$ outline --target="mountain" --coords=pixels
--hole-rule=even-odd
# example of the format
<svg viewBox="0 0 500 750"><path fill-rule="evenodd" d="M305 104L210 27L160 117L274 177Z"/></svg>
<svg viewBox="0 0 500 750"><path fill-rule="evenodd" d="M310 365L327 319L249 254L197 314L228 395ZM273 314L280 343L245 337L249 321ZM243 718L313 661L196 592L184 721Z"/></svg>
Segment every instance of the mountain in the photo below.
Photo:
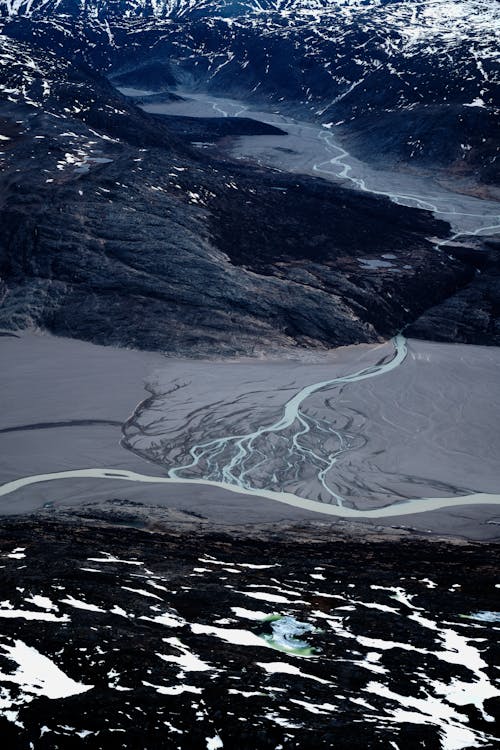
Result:
<svg viewBox="0 0 500 750"><path fill-rule="evenodd" d="M283 132L251 119L198 120L152 116L115 86L158 92L161 101L178 96L178 89L226 96L332 127L355 154L377 165L437 171L448 178L460 177L462 189L493 192L498 170L494 6L478 0L463 2L251 2L16 2L0 0L0 128L4 166L0 196L3 233L0 241L1 325L9 329L31 325L95 341L192 354L251 352L286 346L332 346L387 337L477 281L477 251L437 253L432 238L448 236L448 226L426 213L313 177L278 171L230 157L226 144L239 135ZM445 340L489 341L495 337L496 295L487 287L488 308L482 319L446 327L435 317L425 318L425 336L437 327ZM194 140L214 143L208 151L193 146Z"/></svg>
<svg viewBox="0 0 500 750"><path fill-rule="evenodd" d="M438 0L422 3L415 0L310 0L218 2L148 2L77 2L73 0L35 1L1 0L8 33L22 37L35 36L48 46L66 44L77 22L82 35L71 43L71 52L107 69L119 69L123 78L150 86L180 83L201 86L209 91L257 101L274 102L324 122L342 122L361 156L387 159L391 161L453 168L492 184L499 175L495 136L498 126L498 74L497 57L499 25L498 3L487 0ZM35 29L24 22L25 17L40 25ZM404 112L405 127L399 127Z"/></svg>

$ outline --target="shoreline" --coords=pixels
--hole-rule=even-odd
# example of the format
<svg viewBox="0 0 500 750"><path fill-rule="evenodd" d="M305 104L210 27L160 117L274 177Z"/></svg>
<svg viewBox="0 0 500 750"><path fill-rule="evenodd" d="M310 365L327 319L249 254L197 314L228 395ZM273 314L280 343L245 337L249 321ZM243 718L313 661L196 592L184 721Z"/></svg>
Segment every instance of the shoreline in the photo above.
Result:
<svg viewBox="0 0 500 750"><path fill-rule="evenodd" d="M300 546L328 547L337 543L358 545L377 546L388 544L402 547L415 543L476 548L497 549L500 544L500 523L497 536L485 539L478 538L472 539L464 535L442 532L426 532L405 524L395 525L375 525L347 519L309 519L266 521L245 524L232 522L216 523L190 513L168 508L117 499L101 503L91 501L76 507L62 504L56 508L43 508L34 512L8 516L0 514L0 534L7 533L9 529L37 524L50 528L60 526L75 530L94 529L100 532L114 534L136 534L159 539L172 537L199 540L202 545L213 541L236 543L268 542L274 544L296 544Z"/></svg>

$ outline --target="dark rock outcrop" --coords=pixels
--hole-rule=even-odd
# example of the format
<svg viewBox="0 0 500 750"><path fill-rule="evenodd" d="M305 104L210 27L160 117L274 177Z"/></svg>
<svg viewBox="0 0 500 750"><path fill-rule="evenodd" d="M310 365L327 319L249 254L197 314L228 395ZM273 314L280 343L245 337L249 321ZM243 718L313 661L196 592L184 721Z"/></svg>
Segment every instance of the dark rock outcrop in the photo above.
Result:
<svg viewBox="0 0 500 750"><path fill-rule="evenodd" d="M475 264L477 270L473 279L461 290L440 304L430 308L406 329L410 336L435 340L500 346L500 244L497 239L485 240L483 245L476 241L476 247L468 248L468 253L462 248L448 248L456 256L465 257Z"/></svg>
<svg viewBox="0 0 500 750"><path fill-rule="evenodd" d="M439 253L425 236L446 236L447 226L423 212L394 205L388 200L349 191L321 180L254 168L204 155L171 135L167 125L125 103L116 114L111 104L98 113L102 120L98 131L83 101L76 115L60 109L59 88L45 105L65 114L64 119L37 112L24 115L24 132L9 143L9 160L4 182L0 265L3 283L2 327L10 329L35 324L57 333L94 341L190 354L223 354L294 345L329 346L375 340L392 334L429 307L447 297L470 280L471 265ZM137 138L132 132L136 115L148 123ZM120 138L112 140L104 133L112 131L118 117ZM66 90L72 83L70 71L60 85ZM380 254L389 254L394 260L379 262Z"/></svg>
<svg viewBox="0 0 500 750"><path fill-rule="evenodd" d="M151 116L119 93L103 75L105 70L139 70L148 57L153 34L168 27L168 34L155 38L155 57L165 55L181 32L174 24L118 25L112 29L79 16L68 35L67 17L56 23L19 18L6 24L11 38L3 37L0 84L6 93L0 105L5 163L0 194L2 233L0 240L1 326L8 330L37 325L59 334L100 342L193 355L248 353L286 346L335 346L389 337L467 286L476 273L473 260L439 251L429 237L447 237L448 227L425 212L395 205L386 199L348 190L323 180L259 168L226 158L221 147L206 152L190 145L199 139L214 142L246 132L269 132L269 126L248 120L173 118ZM472 341L477 327L484 341L482 317L474 310L467 314ZM220 22L216 22L212 42L219 42ZM247 67L240 69L239 86L248 74Z"/></svg>

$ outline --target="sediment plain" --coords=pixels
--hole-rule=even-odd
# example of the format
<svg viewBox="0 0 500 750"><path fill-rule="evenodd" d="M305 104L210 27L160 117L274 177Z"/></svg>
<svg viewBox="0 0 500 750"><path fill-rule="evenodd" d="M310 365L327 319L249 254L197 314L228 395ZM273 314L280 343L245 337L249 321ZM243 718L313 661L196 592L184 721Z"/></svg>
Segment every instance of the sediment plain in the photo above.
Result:
<svg viewBox="0 0 500 750"><path fill-rule="evenodd" d="M499 522L496 445L498 440L498 349L406 340L404 357L394 365L394 344L349 346L324 353L283 351L284 358L191 361L67 340L44 334L28 333L0 338L2 357L12 365L2 373L2 391L8 395L0 429L2 448L2 513L11 514L110 501L117 498L158 506L220 526L303 521L337 523L344 520L480 539L497 539ZM410 515L406 505L421 498L445 498L449 506L422 512L422 504ZM466 503L463 498L481 492L486 504ZM292 404L297 410L283 425L283 416ZM394 516L388 516L386 506L394 506ZM145 479L125 476L130 471ZM296 496L295 508L287 499Z"/></svg>

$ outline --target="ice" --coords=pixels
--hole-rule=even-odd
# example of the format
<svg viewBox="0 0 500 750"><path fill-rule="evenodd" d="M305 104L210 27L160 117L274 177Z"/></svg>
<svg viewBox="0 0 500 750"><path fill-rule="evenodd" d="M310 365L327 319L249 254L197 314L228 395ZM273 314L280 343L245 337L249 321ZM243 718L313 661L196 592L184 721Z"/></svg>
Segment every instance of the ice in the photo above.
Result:
<svg viewBox="0 0 500 750"><path fill-rule="evenodd" d="M484 610L472 613L468 616L463 616L470 619L477 620L482 622L495 623L500 623L500 612L496 611L488 611Z"/></svg>
<svg viewBox="0 0 500 750"><path fill-rule="evenodd" d="M140 595L145 597L152 598L156 599L160 601L164 600L159 596L153 593L143 589L138 589L126 586L122 586L121 588L128 591L139 594Z"/></svg>
<svg viewBox="0 0 500 750"><path fill-rule="evenodd" d="M324 715L334 711L338 710L338 707L332 704L327 702L322 704L317 704L311 703L297 699L291 699L290 702L302 706L306 710L311 713L315 714Z"/></svg>
<svg viewBox="0 0 500 750"><path fill-rule="evenodd" d="M464 105L464 106L469 107L476 107L485 108L486 106L484 100L480 97L476 97L472 102Z"/></svg>
<svg viewBox="0 0 500 750"><path fill-rule="evenodd" d="M186 623L186 621L175 613L163 613L154 617L142 616L139 619L145 620L167 626L168 627L183 627Z"/></svg>
<svg viewBox="0 0 500 750"><path fill-rule="evenodd" d="M294 729L302 728L302 724L290 722L289 720L284 718L274 712L265 715L265 719L266 718L281 726L285 728Z"/></svg>
<svg viewBox="0 0 500 750"><path fill-rule="evenodd" d="M309 648L308 643L295 637L312 632L316 629L311 624L300 622L293 617L289 616L283 616L271 623L272 634L272 639L271 643L279 648L294 652Z"/></svg>
<svg viewBox="0 0 500 750"><path fill-rule="evenodd" d="M112 609L108 611L112 614L114 614L128 618L133 616L134 615L129 615L125 610L117 605L114 605Z"/></svg>
<svg viewBox="0 0 500 750"><path fill-rule="evenodd" d="M274 594L267 592L259 592L237 591L244 595L257 600L266 601L274 603L292 603L291 600L281 595Z"/></svg>
<svg viewBox="0 0 500 750"><path fill-rule="evenodd" d="M43 609L53 610L57 611L58 607L47 597L39 595L33 595L29 597L25 597L24 601L32 604Z"/></svg>
<svg viewBox="0 0 500 750"><path fill-rule="evenodd" d="M383 612L399 614L399 610L393 607L392 607L374 602L364 602L357 600L351 600L352 603L355 604L372 609L375 609Z"/></svg>
<svg viewBox="0 0 500 750"><path fill-rule="evenodd" d="M21 618L27 620L36 620L50 622L69 622L70 620L69 615L63 615L59 616L55 614L48 612L21 610L13 609L9 601L0 603L7 608L3 609L0 609L0 618L10 619L15 618Z"/></svg>
<svg viewBox="0 0 500 750"><path fill-rule="evenodd" d="M158 693L165 695L177 696L185 692L188 692L198 694L202 694L202 689L194 686L187 685L181 684L173 686L165 686L155 685L149 682L143 681L143 685L154 688Z"/></svg>
<svg viewBox="0 0 500 750"><path fill-rule="evenodd" d="M157 653L158 657L167 662L177 664L182 671L186 672L207 671L212 670L212 667L190 651L188 647L183 644L180 640L174 637L175 638L167 638L162 640L181 652L179 656Z"/></svg>
<svg viewBox="0 0 500 750"><path fill-rule="evenodd" d="M386 709L387 714L397 723L431 724L439 727L441 739L442 750L464 750L471 748L484 746L489 738L481 732L476 731L464 726L468 721L467 716L456 711L452 706L429 695L424 698L416 698L412 696L398 694L381 683L371 682L366 686L366 691L400 705L400 707L393 709Z"/></svg>
<svg viewBox="0 0 500 750"><path fill-rule="evenodd" d="M232 688L228 689L228 694L241 695L246 698L248 697L261 696L263 695L263 693L259 691L243 691Z"/></svg>
<svg viewBox="0 0 500 750"><path fill-rule="evenodd" d="M223 747L223 743L221 739L217 733L213 738L206 738L207 748L207 750L218 750Z"/></svg>
<svg viewBox="0 0 500 750"><path fill-rule="evenodd" d="M261 621L268 617L268 613L260 611L256 611L250 610L240 607L234 606L236 607L231 607L232 612L238 617L257 621Z"/></svg>
<svg viewBox="0 0 500 750"><path fill-rule="evenodd" d="M437 584L428 578L422 578L424 579L420 579L420 582L426 585L427 588L432 589L437 587Z"/></svg>
<svg viewBox="0 0 500 750"><path fill-rule="evenodd" d="M247 630L237 629L222 628L214 626L209 626L195 623L190 626L193 633L198 634L212 635L234 645L265 647L272 647L265 640Z"/></svg>
<svg viewBox="0 0 500 750"><path fill-rule="evenodd" d="M23 559L26 557L25 552L26 548L22 547L23 548L15 548L12 552L5 555L4 556L8 558L15 559L20 560L18 559Z"/></svg>
<svg viewBox="0 0 500 750"><path fill-rule="evenodd" d="M388 587L377 585L371 585L371 590L377 590L390 592L391 598L402 604L410 609L415 610L420 609L412 603L413 595L409 595L402 587Z"/></svg>
<svg viewBox="0 0 500 750"><path fill-rule="evenodd" d="M106 552L101 552L105 557L95 558L87 558L87 560L92 562L111 563L117 563L131 565L143 565L143 562L135 560L127 560L118 558Z"/></svg>
<svg viewBox="0 0 500 750"><path fill-rule="evenodd" d="M322 684L332 684L330 681L305 673L295 666L284 662L258 662L256 664L270 674L289 674L313 680Z"/></svg>

